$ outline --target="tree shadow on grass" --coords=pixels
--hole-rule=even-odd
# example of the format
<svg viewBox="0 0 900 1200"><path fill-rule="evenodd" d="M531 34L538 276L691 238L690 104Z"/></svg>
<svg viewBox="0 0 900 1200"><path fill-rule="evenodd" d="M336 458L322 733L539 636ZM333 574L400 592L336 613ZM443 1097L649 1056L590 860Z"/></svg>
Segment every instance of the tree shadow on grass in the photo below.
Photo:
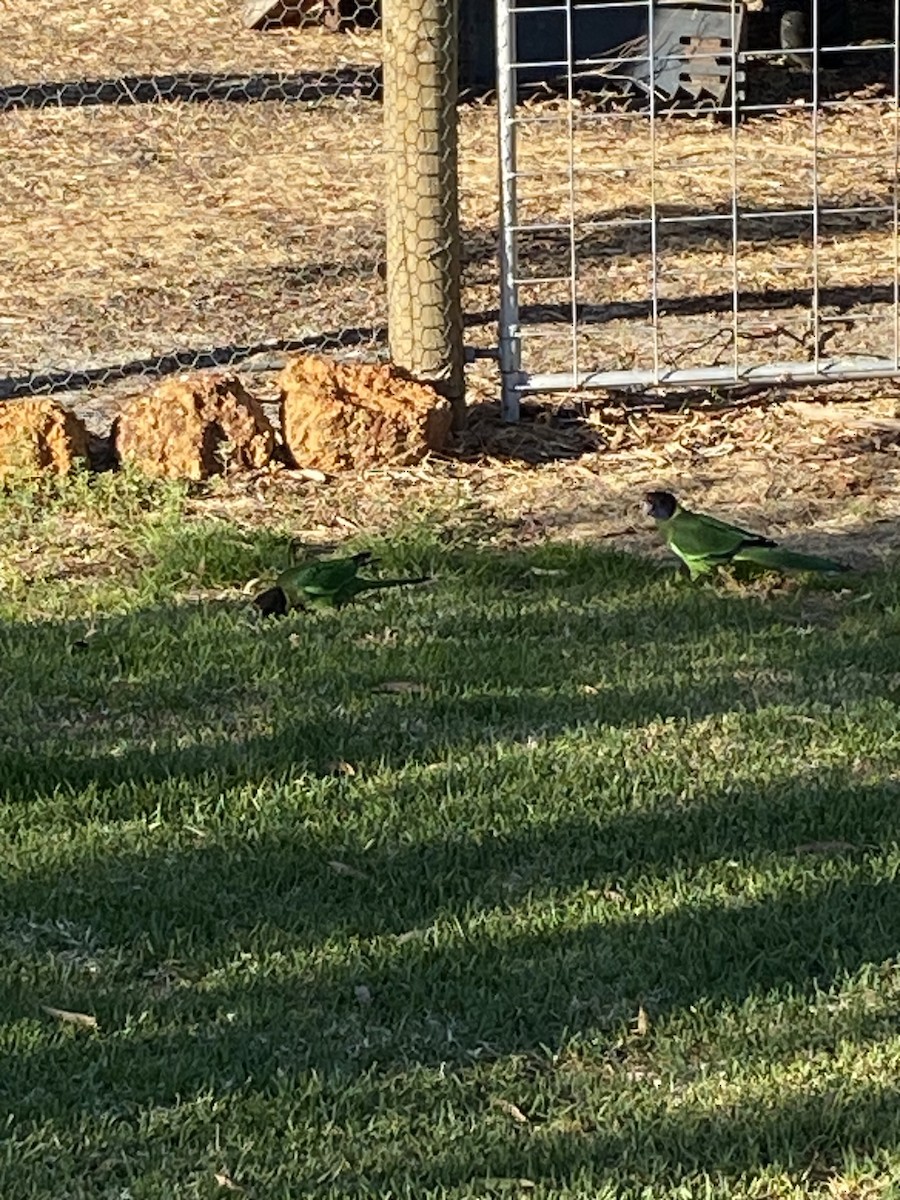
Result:
<svg viewBox="0 0 900 1200"><path fill-rule="evenodd" d="M445 556L446 587L326 617L259 625L227 605L137 611L99 624L95 646L71 656L83 622L4 628L6 716L18 715L22 746L4 746L1 779L8 814L33 839L3 887L3 950L20 968L3 979L0 1009L26 1021L46 1003L97 1015L100 1034L39 1040L11 1056L7 1069L19 1120L67 1127L211 1094L272 1099L304 1091L313 1071L331 1112L346 1091L374 1107L384 1076L550 1055L574 1041L615 1072L623 1026L644 1002L661 1032L698 1006L708 1013L772 995L811 997L897 955L900 901L887 858L900 839L900 785L877 756L835 764L789 759L757 780L752 765L717 784L691 788L691 753L654 765L654 740L704 718L748 713L805 754L803 731L829 718L804 714L805 687L838 664L848 677L832 702L836 720L895 702L889 606L864 611L866 671L852 674L858 625L842 632L842 603L828 588L773 598L679 587L648 564L577 548L513 556L460 552ZM419 1164L397 1157L341 1176L341 1195L381 1193L399 1179L439 1188L506 1174L553 1181L613 1172L617 1162L665 1175L692 1168L737 1174L770 1161L795 1169L897 1141L892 1097L880 1090L846 1104L828 1097L783 1098L766 1111L742 1105L720 1114L637 1112L623 1131L584 1116L573 1138L533 1117L465 1150L453 1144ZM827 623L797 636L810 595L829 609ZM576 796L566 796L557 779L581 753ZM779 1053L802 1052L805 1026L783 1035ZM857 1042L882 1031L875 1017L853 1027ZM425 691L378 692L381 684L406 680ZM646 763L627 737L647 728ZM31 744L22 717L31 703L38 739ZM36 854L33 836L46 829L47 854ZM696 753L716 756L728 746L700 743ZM313 1100L302 1120L322 1120Z"/></svg>
<svg viewBox="0 0 900 1200"><path fill-rule="evenodd" d="M652 1180L656 1195L671 1194L667 1188L701 1173L711 1175L717 1185L705 1194L727 1195L764 1167L803 1175L810 1192L822 1186L850 1160L895 1149L900 1138L900 1094L896 1088L878 1085L843 1096L830 1091L770 1096L765 1102L724 1104L722 1110L658 1112L652 1121L636 1118L615 1123L587 1115L573 1117L569 1129L543 1129L541 1123L488 1144L476 1160L459 1144L441 1154L413 1163L396 1155L395 1163L380 1174L342 1181L345 1196L372 1195L372 1189L406 1177L420 1187L448 1188L523 1179L585 1188L575 1194L591 1194L599 1181Z"/></svg>
<svg viewBox="0 0 900 1200"><path fill-rule="evenodd" d="M629 941L627 960L643 938L650 946L669 923L674 932L660 943L679 947L670 962L652 961L652 955L632 954L650 964L653 978L634 976L629 994L656 993L663 978L691 978L685 947L692 927L720 921L754 924L736 886L732 898L654 922L631 917L632 890L665 882L673 872L686 880L714 862L752 871L779 857L813 890L812 907L821 906L822 928L855 922L855 894L871 919L893 895L870 878L866 853L900 841L900 784L891 779L862 787L849 769L787 775L766 787L744 780L683 805L661 792L655 808L603 811L599 794L597 815L540 820L503 832L457 830L408 845L401 844L404 803L416 791L427 805L446 783L440 778L429 794L422 781L407 784L408 797L400 796L386 845L367 849L352 833L340 839L321 835L296 813L272 822L269 829L207 845L202 837L169 846L160 854L145 846L104 856L91 849L62 868L22 870L16 883L4 886L7 913L25 912L30 900L38 916L89 923L102 909L120 930L123 944L132 944L150 922L161 945L181 944L188 955L206 961L230 950L261 925L288 935L292 945L311 948L336 934L417 942L409 935L462 912L497 916L581 889L584 901L596 909L599 925L583 931L588 942ZM724 930L716 948L757 978L791 979L832 977L835 966L825 949L779 965L779 951L773 943L765 963L744 955L731 933ZM861 927L864 939L885 940L884 954L897 947L897 935L874 919ZM806 912L806 901L761 903L761 911ZM627 975L617 954L610 955L611 987L619 987ZM822 861L837 862L847 878L818 878ZM484 979L488 989L493 968L490 936L485 937ZM758 929L761 950L767 921L773 931L779 922L763 914ZM545 946L543 934L523 936L522 946ZM855 964L854 937L842 943ZM710 984L701 990L710 997L726 994ZM684 1000L697 998L693 984Z"/></svg>
<svg viewBox="0 0 900 1200"><path fill-rule="evenodd" d="M796 807L804 785L793 779L784 790L714 795L692 815L662 812L548 829L487 843L453 837L366 864L367 880L332 875L322 859L338 849L259 840L252 849L150 855L139 861L98 862L65 879L32 877L9 896L49 920L56 914L85 918L108 905L129 913L120 953L171 951L173 985L163 994L121 978L96 997L97 985L70 980L69 995L98 1015L103 1032L96 1038L60 1038L19 1055L10 1064L20 1121L78 1122L105 1107L127 1120L151 1105L173 1105L206 1095L256 1095L265 1104L315 1078L324 1109L376 1104L384 1080L423 1066L452 1072L523 1055L553 1077L550 1090L561 1106L567 1086L551 1052L579 1043L616 1088L634 1066L666 1048L666 1022L701 1006L713 1029L718 1009L777 994L814 996L869 964L881 964L897 955L900 897L894 884L845 851L840 875L812 869L763 899L737 890L733 900L686 902L662 916L647 917L638 895L619 879L624 903L598 901L567 927L545 929L537 917L523 930L505 889L509 874L535 872L561 894L587 880L601 886L628 861L632 878L682 871L690 892L688 865L713 865L751 841L750 857L787 851L792 838L810 833ZM618 1166L670 1175L693 1169L737 1174L771 1162L797 1170L895 1143L898 1129L886 1090L877 1087L846 1101L830 1092L730 1105L727 1111L638 1112L612 1125L582 1106L566 1134L536 1098L525 1130L510 1121L500 1136L477 1138L474 1150L453 1145L425 1162L390 1160L375 1174L342 1177L343 1195L408 1179L433 1187L506 1174L559 1181L591 1168L597 1177ZM856 789L842 771L818 782L818 800L837 833L861 818L858 836L897 840L897 788ZM778 1059L808 1052L809 1027L802 1022L773 1031L766 1048ZM659 1028L641 1048L623 1048L622 1029L643 999ZM891 1017L869 1012L854 1021L851 1039L859 1049L890 1035ZM205 969L178 955L197 934L213 939ZM342 936L355 946L339 962L324 966L314 949ZM431 936L426 926L440 914L458 914L467 931ZM481 1083L467 1102L476 1111L490 1102ZM255 946L265 944L271 957L267 970L257 970ZM6 995L4 1010L21 1013L24 995ZM826 1027L819 1035L826 1051L834 1035ZM320 1121L314 1104L305 1120Z"/></svg>
<svg viewBox="0 0 900 1200"><path fill-rule="evenodd" d="M786 594L771 602L759 594L692 588L651 562L579 546L504 555L456 551L442 555L440 568L454 593L449 601L441 586L365 601L338 614L298 614L283 622L259 620L248 599L154 607L100 620L1 626L7 718L19 720L22 736L0 748L0 792L18 804L56 792L65 794L89 787L99 795L121 787L146 788L167 780L219 779L225 787L259 783L296 774L330 775L342 761L361 771L423 764L480 746L554 738L575 730L595 730L758 709L777 692L754 668L766 669L777 636L780 666L812 671L835 652L826 626L813 638L793 636L808 618L804 593ZM748 641L747 669L739 672L721 661L735 639ZM181 545L160 580L190 576L190 552ZM840 604L828 588L814 591L821 612L840 614ZM414 550L409 566L388 564L395 572L432 570L432 562ZM217 582L237 562L225 551L224 564L211 569ZM201 556L210 542L201 536L191 550ZM273 538L259 535L271 553Z"/></svg>

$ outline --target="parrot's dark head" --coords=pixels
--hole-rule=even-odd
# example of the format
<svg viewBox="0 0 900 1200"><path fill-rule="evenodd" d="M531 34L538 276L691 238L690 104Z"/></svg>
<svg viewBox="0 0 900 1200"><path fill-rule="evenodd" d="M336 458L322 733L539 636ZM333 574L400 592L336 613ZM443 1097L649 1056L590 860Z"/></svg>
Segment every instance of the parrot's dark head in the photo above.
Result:
<svg viewBox="0 0 900 1200"><path fill-rule="evenodd" d="M263 616L282 616L286 615L288 607L286 594L282 588L275 586L261 593L254 598L253 603L260 611Z"/></svg>
<svg viewBox="0 0 900 1200"><path fill-rule="evenodd" d="M645 514L658 521L669 520L674 516L677 506L677 500L673 494L665 491L650 491L645 494Z"/></svg>

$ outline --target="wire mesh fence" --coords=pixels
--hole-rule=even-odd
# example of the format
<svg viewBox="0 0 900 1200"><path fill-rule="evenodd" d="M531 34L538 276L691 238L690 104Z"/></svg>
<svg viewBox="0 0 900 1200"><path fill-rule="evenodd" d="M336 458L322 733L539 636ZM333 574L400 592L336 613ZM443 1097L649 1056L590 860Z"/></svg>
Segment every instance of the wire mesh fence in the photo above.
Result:
<svg viewBox="0 0 900 1200"><path fill-rule="evenodd" d="M750 0L656 0L498 0L497 15L473 0L459 2L461 67L455 58L454 4L420 0L392 74L382 70L381 0L338 5L329 0L114 1L103 7L33 0L18 21L0 26L0 148L5 184L0 253L6 287L0 305L0 398L53 392L86 406L113 403L173 370L238 365L263 370L273 354L306 349L364 358L393 356L454 394L460 387L458 291L462 290L467 342L491 358L499 309L507 416L523 393L561 388L837 378L898 373L897 4L892 0ZM492 364L469 374L474 397L493 395ZM467 88L469 102L456 107L458 69ZM422 42L421 20L441 35ZM499 194L496 127L499 110L501 166Z"/></svg>
<svg viewBox="0 0 900 1200"><path fill-rule="evenodd" d="M345 32L332 33L312 6L289 22L277 5L249 28L249 7L223 0L112 1L99 7L35 0L0 31L0 157L4 164L4 220L0 225L0 251L5 285L0 307L0 396L64 391L70 399L119 396L173 370L245 362L260 351L307 347L373 356L384 352L386 322L381 92L381 33L376 27L376 0L359 4Z"/></svg>
<svg viewBox="0 0 900 1200"><path fill-rule="evenodd" d="M514 416L520 393L561 388L860 378L900 372L898 296L898 65L897 4L837 0L676 3L499 0L498 39L504 250L501 340L507 413Z"/></svg>

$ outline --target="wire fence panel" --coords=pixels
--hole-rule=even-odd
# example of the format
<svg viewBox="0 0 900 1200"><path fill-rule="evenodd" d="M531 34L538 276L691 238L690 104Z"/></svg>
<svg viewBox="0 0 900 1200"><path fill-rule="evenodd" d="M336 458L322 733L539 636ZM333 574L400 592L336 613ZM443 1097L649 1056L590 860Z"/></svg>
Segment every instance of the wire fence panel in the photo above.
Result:
<svg viewBox="0 0 900 1200"><path fill-rule="evenodd" d="M269 5L250 28L252 4L221 0L114 1L89 7L72 0L34 0L0 30L0 159L3 163L4 219L0 226L0 252L5 284L0 307L0 397L64 391L69 400L121 396L172 370L242 363L263 351L324 348L369 357L383 353L386 340L380 30L376 28L377 0L362 0L340 33L322 23L336 14L329 3L301 5L288 24L283 6Z"/></svg>
<svg viewBox="0 0 900 1200"><path fill-rule="evenodd" d="M501 357L506 415L514 419L522 392L591 387L699 385L862 378L900 373L900 307L898 303L898 4L881 0L736 0L583 2L578 0L496 0L501 181Z"/></svg>

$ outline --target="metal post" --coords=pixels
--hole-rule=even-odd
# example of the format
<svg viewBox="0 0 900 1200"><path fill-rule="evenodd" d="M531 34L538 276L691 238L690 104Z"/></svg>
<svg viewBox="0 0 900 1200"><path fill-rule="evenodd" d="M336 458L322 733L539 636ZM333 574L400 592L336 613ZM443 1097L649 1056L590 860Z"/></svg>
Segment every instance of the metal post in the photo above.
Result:
<svg viewBox="0 0 900 1200"><path fill-rule="evenodd" d="M500 185L500 226L499 249L500 277L499 333L499 357L502 381L502 420L515 423L519 417L519 386L521 375L521 340L519 319L517 244L516 85L516 21L515 0L496 0L497 92Z"/></svg>
<svg viewBox="0 0 900 1200"><path fill-rule="evenodd" d="M451 401L457 428L465 422L464 359L460 288L457 111L458 87L458 0L382 0L384 48L384 127L387 170L387 279L391 360L416 378L429 383Z"/></svg>

